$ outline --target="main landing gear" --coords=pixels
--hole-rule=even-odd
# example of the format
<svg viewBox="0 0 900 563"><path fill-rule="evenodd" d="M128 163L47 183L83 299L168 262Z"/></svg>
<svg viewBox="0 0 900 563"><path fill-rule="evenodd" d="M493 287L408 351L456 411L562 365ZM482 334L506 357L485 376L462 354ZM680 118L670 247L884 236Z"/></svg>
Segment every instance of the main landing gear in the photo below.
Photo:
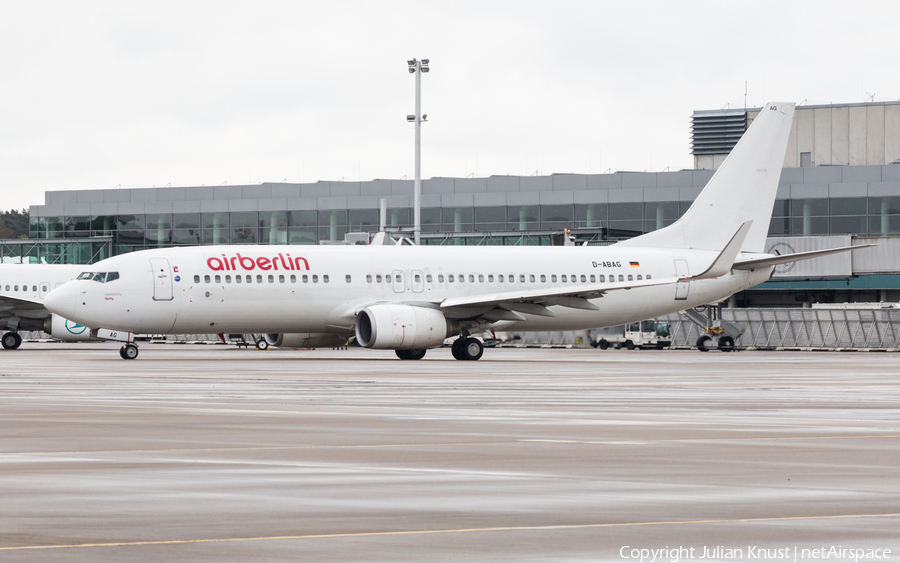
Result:
<svg viewBox="0 0 900 563"><path fill-rule="evenodd" d="M483 345L479 339L469 336L462 336L454 341L451 348L451 353L455 359L463 361L474 361L480 359L483 354Z"/></svg>
<svg viewBox="0 0 900 563"><path fill-rule="evenodd" d="M13 350L19 348L21 344L22 340L21 336L15 332L8 332L3 334L1 343L4 349Z"/></svg>
<svg viewBox="0 0 900 563"><path fill-rule="evenodd" d="M424 357L426 353L426 349L413 349L409 350L395 350L396 355L403 360L419 360Z"/></svg>
<svg viewBox="0 0 900 563"><path fill-rule="evenodd" d="M120 355L123 359L130 360L136 359L138 356L138 347L133 343L127 343L120 348Z"/></svg>

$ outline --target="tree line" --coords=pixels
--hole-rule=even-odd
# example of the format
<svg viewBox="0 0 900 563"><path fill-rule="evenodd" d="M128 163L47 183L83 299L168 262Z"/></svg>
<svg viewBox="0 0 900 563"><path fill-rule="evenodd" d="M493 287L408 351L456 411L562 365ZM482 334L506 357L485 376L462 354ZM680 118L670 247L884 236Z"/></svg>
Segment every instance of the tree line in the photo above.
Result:
<svg viewBox="0 0 900 563"><path fill-rule="evenodd" d="M20 211L14 209L7 211L0 211L0 239L24 239L29 237L29 212L27 208Z"/></svg>

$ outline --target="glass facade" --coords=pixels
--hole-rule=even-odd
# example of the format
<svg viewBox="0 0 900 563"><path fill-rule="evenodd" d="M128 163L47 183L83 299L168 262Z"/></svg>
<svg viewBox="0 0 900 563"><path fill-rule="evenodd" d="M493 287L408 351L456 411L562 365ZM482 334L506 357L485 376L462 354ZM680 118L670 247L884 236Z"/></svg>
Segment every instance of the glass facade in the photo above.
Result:
<svg viewBox="0 0 900 563"><path fill-rule="evenodd" d="M31 239L66 239L105 236L112 237L113 254L152 248L205 244L316 244L321 240L342 240L347 232L377 231L380 212L376 209L348 210L347 209L249 212L175 213L106 216L32 217L29 226ZM668 201L589 204L422 208L422 232L434 236L437 244L549 244L549 234L531 233L541 231L582 230L590 240L616 240L655 230L671 224L690 207L691 202ZM900 196L890 197L793 199L776 201L769 229L770 236L848 234L876 236L900 234ZM412 229L413 211L408 208L387 209L387 226L391 231ZM451 237L454 232L464 236Z"/></svg>

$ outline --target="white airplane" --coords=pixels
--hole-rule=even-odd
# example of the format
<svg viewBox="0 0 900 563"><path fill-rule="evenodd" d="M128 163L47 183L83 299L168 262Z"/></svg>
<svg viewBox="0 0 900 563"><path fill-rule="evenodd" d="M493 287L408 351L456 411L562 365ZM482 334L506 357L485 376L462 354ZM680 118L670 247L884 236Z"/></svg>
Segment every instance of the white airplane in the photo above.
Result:
<svg viewBox="0 0 900 563"><path fill-rule="evenodd" d="M8 264L0 264L0 330L3 334L0 339L3 349L18 349L22 341L19 331L42 331L59 340L72 341L90 339L90 332L88 328L53 314L44 307L43 300L51 290L74 278L84 269L84 265Z"/></svg>
<svg viewBox="0 0 900 563"><path fill-rule="evenodd" d="M625 324L717 301L770 279L775 265L851 249L841 248L779 256L762 253L794 112L794 103L769 103L682 218L668 227L606 247L226 246L175 248L141 251L100 261L76 279L49 293L44 304L56 314L92 328L102 327L135 333L280 333L304 346L332 345L354 335L362 347L394 350L401 359L420 359L427 349L440 347L446 338L459 335L451 350L457 360L478 360L483 354L482 342L470 335L490 329L525 331L574 330ZM132 341L122 346L121 357L133 360L139 351Z"/></svg>

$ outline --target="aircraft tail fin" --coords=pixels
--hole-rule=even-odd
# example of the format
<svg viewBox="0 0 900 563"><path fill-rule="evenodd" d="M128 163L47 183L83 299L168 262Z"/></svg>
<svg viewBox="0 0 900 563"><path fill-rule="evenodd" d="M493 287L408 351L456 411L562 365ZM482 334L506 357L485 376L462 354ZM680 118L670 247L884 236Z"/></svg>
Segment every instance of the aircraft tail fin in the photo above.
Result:
<svg viewBox="0 0 900 563"><path fill-rule="evenodd" d="M623 246L677 248L722 251L744 223L752 221L741 248L745 252L763 252L793 118L795 103L766 103L760 113L687 211L678 221L664 228L618 243Z"/></svg>

